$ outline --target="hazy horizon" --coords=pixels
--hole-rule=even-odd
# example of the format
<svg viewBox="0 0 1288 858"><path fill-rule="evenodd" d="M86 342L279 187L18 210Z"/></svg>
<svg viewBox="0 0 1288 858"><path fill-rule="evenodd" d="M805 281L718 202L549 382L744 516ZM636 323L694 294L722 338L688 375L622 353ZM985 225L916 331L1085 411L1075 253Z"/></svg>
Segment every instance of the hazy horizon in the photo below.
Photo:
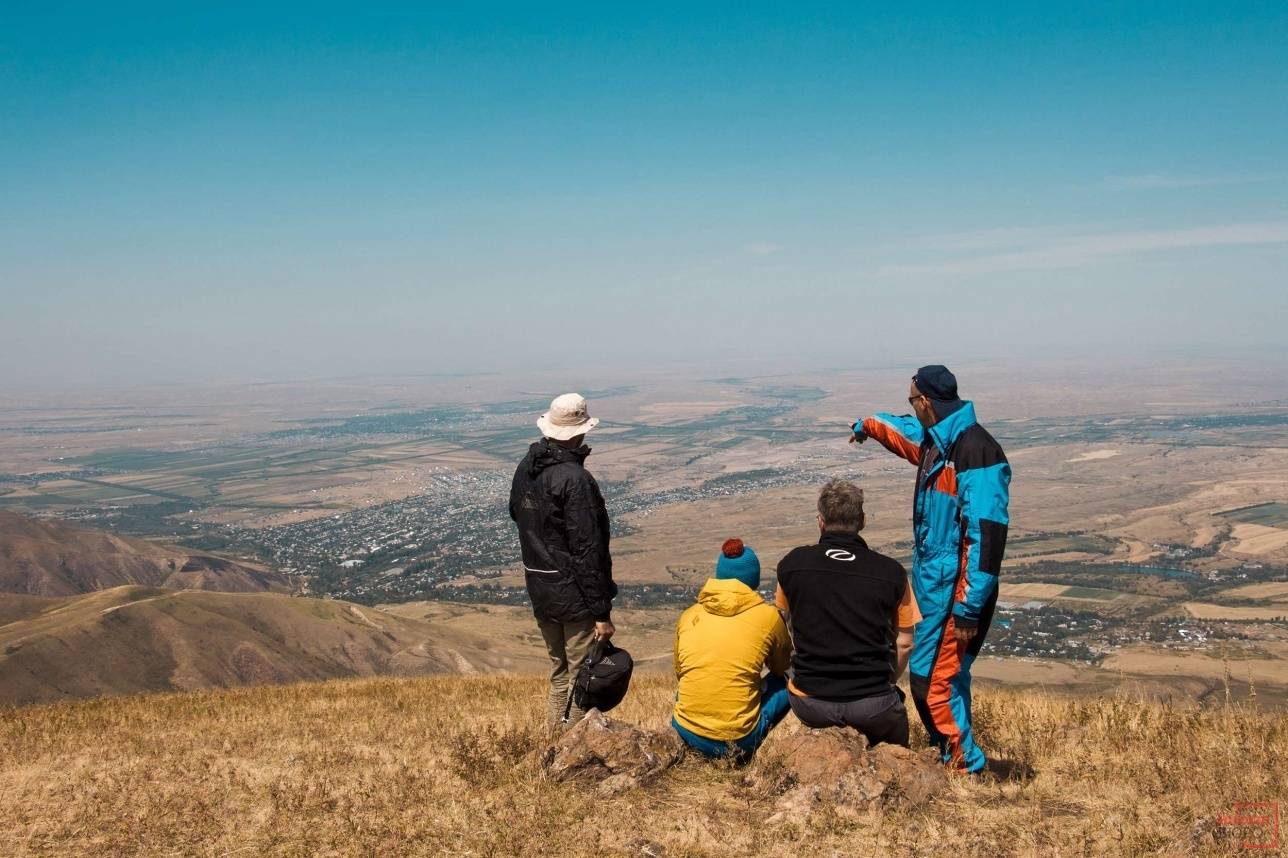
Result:
<svg viewBox="0 0 1288 858"><path fill-rule="evenodd" d="M782 9L557 8L208 10L190 13L92 6L13 12L0 41L0 269L2 390L14 391L442 373L639 369L781 364L792 369L974 361L1284 359L1288 296L1288 8L1272 4L1226 9L1106 6L1102 14L953 8L909 12L820 5Z"/></svg>

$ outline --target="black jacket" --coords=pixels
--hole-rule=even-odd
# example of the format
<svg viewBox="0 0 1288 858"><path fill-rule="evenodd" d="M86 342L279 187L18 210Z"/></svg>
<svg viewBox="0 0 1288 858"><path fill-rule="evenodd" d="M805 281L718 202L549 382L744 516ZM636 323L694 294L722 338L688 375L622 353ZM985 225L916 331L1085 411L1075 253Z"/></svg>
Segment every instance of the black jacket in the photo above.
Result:
<svg viewBox="0 0 1288 858"><path fill-rule="evenodd" d="M537 619L558 622L608 619L617 588L612 579L612 564L609 548L609 520L599 486L583 464L591 449L585 446L569 451L544 439L533 444L514 474L510 498L510 514L518 527L527 587Z"/></svg>
<svg viewBox="0 0 1288 858"><path fill-rule="evenodd" d="M778 583L788 603L793 639L793 682L804 694L822 699L847 701L889 692L896 648L895 615L908 583L903 565L870 549L859 535L826 531L817 544L793 549L777 566Z"/></svg>

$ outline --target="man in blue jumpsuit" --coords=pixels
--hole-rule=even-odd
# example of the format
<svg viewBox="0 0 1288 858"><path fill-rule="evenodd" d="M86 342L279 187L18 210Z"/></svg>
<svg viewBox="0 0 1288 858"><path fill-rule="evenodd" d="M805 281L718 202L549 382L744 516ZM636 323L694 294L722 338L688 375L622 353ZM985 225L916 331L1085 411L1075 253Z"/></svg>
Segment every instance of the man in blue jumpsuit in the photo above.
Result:
<svg viewBox="0 0 1288 858"><path fill-rule="evenodd" d="M976 421L973 404L958 397L956 379L945 366L925 366L913 376L909 399L916 417L879 413L852 425L851 443L872 439L918 467L913 509L914 543L911 586L924 619L917 625L909 670L912 695L923 724L946 764L970 772L982 771L987 759L976 743L971 728L971 668L988 631L997 598L998 576L1007 538L1010 467L999 444Z"/></svg>

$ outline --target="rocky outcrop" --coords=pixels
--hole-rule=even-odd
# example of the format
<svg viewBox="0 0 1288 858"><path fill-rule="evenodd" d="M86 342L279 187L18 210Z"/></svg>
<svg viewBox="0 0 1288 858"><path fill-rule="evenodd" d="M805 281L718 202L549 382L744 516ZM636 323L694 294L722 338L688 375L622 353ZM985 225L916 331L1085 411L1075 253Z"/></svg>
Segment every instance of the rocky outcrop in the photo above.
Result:
<svg viewBox="0 0 1288 858"><path fill-rule="evenodd" d="M768 820L772 823L804 817L819 802L832 802L841 813L865 811L875 808L916 806L929 801L947 786L947 776L934 751L930 749L917 752L898 746L883 744L871 749L862 735L850 729L830 728L821 730L808 730L761 753L747 779L750 786L777 797L777 813Z"/></svg>
<svg viewBox="0 0 1288 858"><path fill-rule="evenodd" d="M598 790L604 794L614 794L646 783L677 763L682 755L682 744L673 730L647 731L630 724L608 718L599 710L591 710L583 719L565 733L543 753L540 766L547 777L557 781L579 780L598 784Z"/></svg>

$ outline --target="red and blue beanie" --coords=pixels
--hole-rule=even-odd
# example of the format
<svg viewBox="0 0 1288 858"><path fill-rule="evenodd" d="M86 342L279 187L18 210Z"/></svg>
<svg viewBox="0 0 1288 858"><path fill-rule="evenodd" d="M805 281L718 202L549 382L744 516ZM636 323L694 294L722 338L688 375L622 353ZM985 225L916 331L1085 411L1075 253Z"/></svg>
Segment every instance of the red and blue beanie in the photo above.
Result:
<svg viewBox="0 0 1288 858"><path fill-rule="evenodd" d="M743 543L741 539L733 538L725 541L716 563L715 579L737 579L754 591L759 589L761 572L759 560L754 551Z"/></svg>

